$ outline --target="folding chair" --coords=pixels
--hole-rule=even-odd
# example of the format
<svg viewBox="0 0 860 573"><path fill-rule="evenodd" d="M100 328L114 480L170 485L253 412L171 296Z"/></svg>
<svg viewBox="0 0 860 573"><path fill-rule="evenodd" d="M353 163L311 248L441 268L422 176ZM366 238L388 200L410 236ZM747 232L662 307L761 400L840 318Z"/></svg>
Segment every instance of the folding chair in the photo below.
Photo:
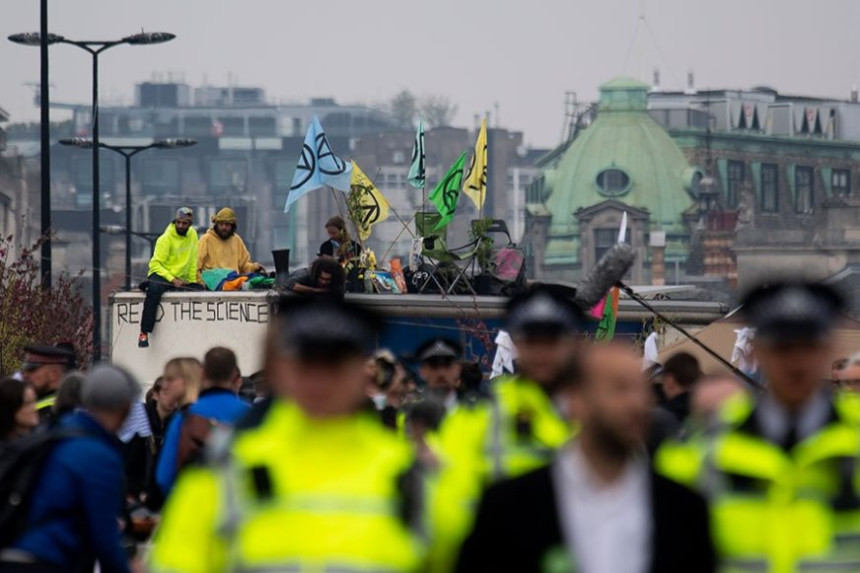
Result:
<svg viewBox="0 0 860 573"><path fill-rule="evenodd" d="M505 220L499 219L493 219L490 224L485 230L484 232L486 236L495 235L502 235L508 240L504 247L513 247L515 244L510 234ZM481 220L471 220L473 230L477 224L481 223Z"/></svg>
<svg viewBox="0 0 860 573"><path fill-rule="evenodd" d="M452 294L461 280L466 287L473 295L477 294L466 273L471 268L475 265L478 248L478 241L473 241L461 247L450 249L447 245L447 227L436 230L436 226L441 219L441 214L432 212L417 212L415 218L416 232L422 243L422 257L430 260L434 265L435 269L421 287L418 292L422 292L432 280L443 294ZM441 269L451 270L454 277L452 281L445 280L446 285L439 279L445 279Z"/></svg>

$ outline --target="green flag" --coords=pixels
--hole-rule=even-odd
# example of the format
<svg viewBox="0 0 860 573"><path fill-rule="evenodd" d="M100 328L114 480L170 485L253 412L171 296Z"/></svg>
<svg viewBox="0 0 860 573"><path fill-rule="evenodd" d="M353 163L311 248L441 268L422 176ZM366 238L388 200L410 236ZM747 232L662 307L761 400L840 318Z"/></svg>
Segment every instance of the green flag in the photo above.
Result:
<svg viewBox="0 0 860 573"><path fill-rule="evenodd" d="M445 227L452 219L455 213L463 178L463 171L465 164L467 154L464 152L437 185L429 197L430 201L435 205L442 218L436 226L434 230L438 230Z"/></svg>
<svg viewBox="0 0 860 573"><path fill-rule="evenodd" d="M408 173L408 179L409 184L418 189L422 189L425 184L425 138L423 121L423 117L419 117L419 121L414 143L412 154L412 163Z"/></svg>

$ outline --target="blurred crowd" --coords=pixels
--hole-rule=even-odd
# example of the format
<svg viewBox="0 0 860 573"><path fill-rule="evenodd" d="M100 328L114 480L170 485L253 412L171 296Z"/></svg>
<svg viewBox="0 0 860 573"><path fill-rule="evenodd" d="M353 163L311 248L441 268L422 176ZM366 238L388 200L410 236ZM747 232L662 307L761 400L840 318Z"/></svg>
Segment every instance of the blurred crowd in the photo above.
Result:
<svg viewBox="0 0 860 573"><path fill-rule="evenodd" d="M755 334L752 344L758 377L705 371L695 356L678 352L659 364L646 361L633 340L593 341L587 335L583 311L552 289L537 286L509 301L504 331L511 343L506 370L492 378L465 357L458 336L425 340L407 357L374 348L382 321L371 312L328 297L284 297L263 342L264 370L244 377L231 349L216 346L201 357L171 357L142 397L139 382L121 368L101 364L84 375L76 370L70 345L28 347L20 377L0 380L0 490L18 501L0 515L0 571L92 571L96 562L102 571L571 571L591 573L746 571L860 571L860 357L833 359L833 329L846 305L841 295L827 286L799 282L764 285L745 296L741 311Z"/></svg>

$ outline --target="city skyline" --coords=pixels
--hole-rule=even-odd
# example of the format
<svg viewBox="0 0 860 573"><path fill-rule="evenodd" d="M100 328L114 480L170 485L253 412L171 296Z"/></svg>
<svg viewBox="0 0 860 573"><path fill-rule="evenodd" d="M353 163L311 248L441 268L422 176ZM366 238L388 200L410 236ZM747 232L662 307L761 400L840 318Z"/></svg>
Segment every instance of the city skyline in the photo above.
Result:
<svg viewBox="0 0 860 573"><path fill-rule="evenodd" d="M308 100L313 97L334 97L339 103L383 104L403 88L417 94L443 94L459 107L453 123L472 127L474 114L493 112L498 102L501 126L524 132L526 146L551 147L562 137L565 91L576 91L581 101L596 100L598 86L616 76L627 75L651 81L653 68L659 68L664 89L684 89L688 70L694 71L697 88L747 88L766 84L782 92L848 99L852 85L860 83L860 41L852 32L860 21L860 4L846 0L831 0L825 9L810 0L708 3L701 0L666 0L643 2L647 26L638 26L639 0L588 2L499 3L483 0L460 3L450 0L436 0L431 7L408 1L368 0L358 4L342 0L330 1L324 15L343 14L323 22L319 5L257 0L252 2L192 0L137 3L128 1L84 0L74 3L51 3L51 31L76 39L109 39L144 30L175 32L177 40L154 48L121 47L101 59L102 102L131 102L135 83L152 79L154 74L181 73L190 85L227 85L230 77L237 84L264 87L271 100ZM9 111L15 123L39 119L30 84L38 80L38 50L2 41L0 51L6 72L0 79L0 106ZM80 53L63 46L51 47L52 101L83 103L89 102L89 66ZM38 30L38 3L17 3L3 15L1 35ZM52 119L62 119L64 114L54 109Z"/></svg>

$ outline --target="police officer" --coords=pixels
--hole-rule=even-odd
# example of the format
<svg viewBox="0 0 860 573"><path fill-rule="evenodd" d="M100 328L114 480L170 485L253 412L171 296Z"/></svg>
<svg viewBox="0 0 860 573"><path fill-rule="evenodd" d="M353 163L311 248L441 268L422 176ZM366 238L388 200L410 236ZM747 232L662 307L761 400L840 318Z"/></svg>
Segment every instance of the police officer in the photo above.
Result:
<svg viewBox="0 0 860 573"><path fill-rule="evenodd" d="M419 346L415 353L417 359L419 363L419 375L425 386L424 391L427 398L437 400L443 404L447 412L451 411L458 405L461 370L462 346L455 341L445 338L432 338Z"/></svg>
<svg viewBox="0 0 860 573"><path fill-rule="evenodd" d="M715 544L727 571L758 571L777 573L796 571L860 571L860 405L854 395L832 393L826 379L834 348L833 328L846 305L840 294L826 285L801 282L786 282L757 287L744 298L741 309L749 325L755 328L754 351L767 387L757 397L739 396L730 400L720 412L721 427L712 432L695 435L684 441L669 442L657 453L656 466L663 475L699 489L709 498Z"/></svg>
<svg viewBox="0 0 860 573"><path fill-rule="evenodd" d="M500 378L493 382L490 398L456 410L444 420L440 432L440 456L442 464L437 495L433 499L432 520L434 527L433 569L446 570L450 568L459 544L470 529L475 506L485 486L502 478L518 476L548 463L556 452L572 435L572 424L561 411L557 401L557 392L565 382L564 374L576 356L580 329L583 319L580 309L567 299L544 287L536 287L510 300L507 309L507 328L517 348L517 374Z"/></svg>
<svg viewBox="0 0 860 573"><path fill-rule="evenodd" d="M420 567L423 557L421 498L422 483L416 470L414 454L407 442L385 428L374 413L364 409L369 372L366 363L378 331L378 322L361 310L332 300L293 299L285 302L268 335L266 365L267 379L275 396L255 408L222 447L212 443L208 465L186 469L172 493L155 540L151 566L154 571L410 571ZM213 436L213 443L224 439Z"/></svg>
<svg viewBox="0 0 860 573"><path fill-rule="evenodd" d="M24 380L34 388L38 397L37 408L41 422L49 422L52 418L52 412L59 386L66 373L74 369L76 359L73 348L66 344L56 345L33 345L24 347L25 357L22 369Z"/></svg>

